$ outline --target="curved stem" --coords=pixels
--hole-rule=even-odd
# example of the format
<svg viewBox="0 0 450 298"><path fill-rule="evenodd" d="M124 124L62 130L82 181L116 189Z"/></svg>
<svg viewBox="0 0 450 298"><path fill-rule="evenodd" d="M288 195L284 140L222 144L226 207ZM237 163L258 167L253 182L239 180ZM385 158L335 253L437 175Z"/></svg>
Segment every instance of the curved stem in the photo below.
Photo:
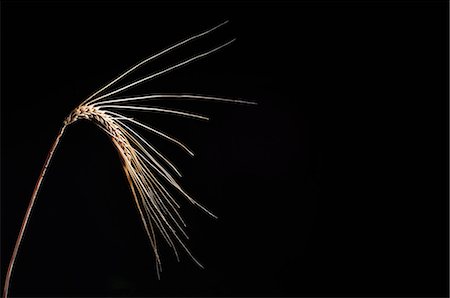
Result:
<svg viewBox="0 0 450 298"><path fill-rule="evenodd" d="M45 162L41 171L33 192L27 209L20 229L19 234L16 241L11 259L7 271L5 281L3 294L3 298L7 298L10 282L12 271L19 248L24 235L25 230L29 220L31 212L35 203L36 198L44 177L53 155L59 143L62 136L67 125L65 124L61 129L54 142L48 154Z"/></svg>

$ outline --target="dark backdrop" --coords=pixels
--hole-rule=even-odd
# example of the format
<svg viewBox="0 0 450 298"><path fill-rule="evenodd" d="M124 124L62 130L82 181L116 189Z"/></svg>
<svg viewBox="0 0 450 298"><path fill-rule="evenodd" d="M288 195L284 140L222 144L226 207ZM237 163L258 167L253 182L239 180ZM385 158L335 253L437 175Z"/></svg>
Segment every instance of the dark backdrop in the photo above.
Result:
<svg viewBox="0 0 450 298"><path fill-rule="evenodd" d="M184 255L180 264L164 244L162 280L157 281L151 250L120 165L119 158L107 136L90 123L82 120L69 128L55 156L40 193L17 260L10 290L11 296L411 296L448 296L448 8L446 2L276 2L188 3L180 2L138 3L15 3L2 1L1 21L1 256L2 282L25 209L46 154L65 116L80 101L134 63L186 37L230 19L230 23L208 37L169 54L129 77L128 82L235 37L237 42L211 56L130 91L129 95L157 92L189 92L250 99L260 103L256 107L200 102L173 102L167 105L211 115L210 123L138 112L139 117L189 144L197 154L193 159L171 144L149 133L145 136L172 159L185 174L181 181L186 190L220 217L216 221L181 199L182 211L189 224L189 247L207 268L202 271Z"/></svg>

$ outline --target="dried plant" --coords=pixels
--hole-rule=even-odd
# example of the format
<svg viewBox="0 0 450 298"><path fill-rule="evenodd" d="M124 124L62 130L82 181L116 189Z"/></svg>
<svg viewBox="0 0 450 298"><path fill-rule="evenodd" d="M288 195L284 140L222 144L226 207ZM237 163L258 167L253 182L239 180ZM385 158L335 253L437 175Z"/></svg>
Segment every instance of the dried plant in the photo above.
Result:
<svg viewBox="0 0 450 298"><path fill-rule="evenodd" d="M173 250L176 257L179 261L178 245L192 258L195 263L202 267L188 249L182 238L189 239L184 229L186 225L178 210L180 206L166 185L169 185L183 196L191 203L197 206L213 217L213 214L187 194L176 180L172 173L181 177L180 173L174 165L148 141L135 130L132 125L140 127L174 143L193 156L193 152L183 143L161 131L119 112L121 110L155 112L206 120L207 117L193 113L165 108L144 106L138 104L159 100L173 99L184 100L207 100L232 103L255 104L254 102L210 96L190 94L153 94L133 97L113 98L113 96L144 82L148 81L210 54L230 44L234 39L208 51L200 54L126 85L112 91L105 92L113 85L136 69L170 51L205 35L227 23L226 21L216 27L186 39L146 59L132 67L90 96L74 109L65 120L49 152L40 174L24 217L7 271L4 288L3 297L7 298L11 275L21 241L39 190L49 164L67 126L81 119L92 121L110 137L121 158L124 171L127 178L138 210L155 256L156 270L158 277L162 268L157 243L157 232Z"/></svg>

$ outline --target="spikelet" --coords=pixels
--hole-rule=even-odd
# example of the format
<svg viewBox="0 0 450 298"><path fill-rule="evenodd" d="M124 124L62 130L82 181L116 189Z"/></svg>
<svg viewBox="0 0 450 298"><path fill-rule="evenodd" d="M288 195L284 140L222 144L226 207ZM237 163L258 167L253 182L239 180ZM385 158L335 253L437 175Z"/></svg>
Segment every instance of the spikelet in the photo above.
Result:
<svg viewBox="0 0 450 298"><path fill-rule="evenodd" d="M91 121L106 133L111 139L120 155L124 171L129 182L135 201L155 255L158 277L161 270L161 262L158 251L156 230L172 248L179 261L179 254L176 247L178 243L198 265L202 266L192 255L180 237L179 232L187 239L188 237L184 229L186 225L178 210L180 206L170 192L164 185L167 183L181 193L192 203L198 206L215 218L214 215L194 200L182 189L168 169L164 167L159 160L163 161L171 167L172 171L181 176L180 172L176 169L174 165L130 126L123 122L128 121L140 125L172 141L181 146L190 153L193 154L185 145L161 132L133 119L109 110L101 105L96 106L89 104L83 104L73 110L64 121L64 126L70 125L78 120L83 119ZM176 112L173 110L163 109L157 108L161 112ZM190 113L189 115L203 119L208 118Z"/></svg>

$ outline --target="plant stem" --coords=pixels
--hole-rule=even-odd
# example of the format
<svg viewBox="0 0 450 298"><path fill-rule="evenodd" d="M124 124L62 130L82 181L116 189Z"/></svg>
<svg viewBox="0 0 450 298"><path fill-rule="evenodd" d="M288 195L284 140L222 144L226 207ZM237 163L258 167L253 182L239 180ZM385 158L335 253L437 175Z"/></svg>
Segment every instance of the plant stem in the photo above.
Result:
<svg viewBox="0 0 450 298"><path fill-rule="evenodd" d="M3 294L3 298L7 298L10 282L12 271L19 248L24 235L25 230L29 220L31 212L35 203L36 198L46 172L55 151L59 143L62 136L67 125L64 124L56 138L48 154L45 162L41 171L33 192L27 209L20 229L19 234L16 241L11 259L7 271L5 281Z"/></svg>

